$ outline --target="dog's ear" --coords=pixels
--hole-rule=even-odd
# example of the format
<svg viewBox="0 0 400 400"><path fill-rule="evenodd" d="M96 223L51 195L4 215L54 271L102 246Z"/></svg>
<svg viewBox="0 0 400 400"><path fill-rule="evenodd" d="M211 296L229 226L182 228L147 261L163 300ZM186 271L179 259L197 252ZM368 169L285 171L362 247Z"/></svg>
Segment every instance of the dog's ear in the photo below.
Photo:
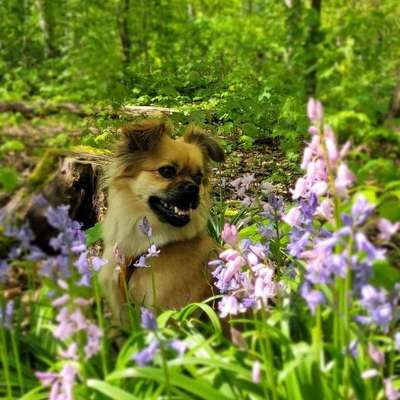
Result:
<svg viewBox="0 0 400 400"><path fill-rule="evenodd" d="M164 135L170 136L171 130L171 125L168 120L156 119L148 119L141 122L128 124L122 128L123 140L130 152L145 151L150 151L154 149L160 141Z"/></svg>
<svg viewBox="0 0 400 400"><path fill-rule="evenodd" d="M199 146L202 150L206 157L214 161L219 162L223 162L225 159L224 151L220 144L214 139L208 135L201 129L193 125L189 125L187 129L183 138L185 142L195 144Z"/></svg>

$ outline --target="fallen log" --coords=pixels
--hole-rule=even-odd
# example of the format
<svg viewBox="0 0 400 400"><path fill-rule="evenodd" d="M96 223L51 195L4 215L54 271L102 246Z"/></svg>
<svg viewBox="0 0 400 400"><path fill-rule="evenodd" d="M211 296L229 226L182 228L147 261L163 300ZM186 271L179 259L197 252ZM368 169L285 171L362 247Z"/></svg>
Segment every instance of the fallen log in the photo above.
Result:
<svg viewBox="0 0 400 400"><path fill-rule="evenodd" d="M125 105L118 108L114 108L110 107L102 108L94 106L84 106L73 103L55 103L39 102L31 104L26 102L16 101L9 101L7 102L0 102L0 113L19 113L28 119L31 119L35 117L43 117L60 113L68 113L76 115L80 117L85 117L96 116L100 114L104 115L110 118L117 118L122 115L129 118L156 116L167 116L179 111L174 108L170 108L151 106L143 106Z"/></svg>

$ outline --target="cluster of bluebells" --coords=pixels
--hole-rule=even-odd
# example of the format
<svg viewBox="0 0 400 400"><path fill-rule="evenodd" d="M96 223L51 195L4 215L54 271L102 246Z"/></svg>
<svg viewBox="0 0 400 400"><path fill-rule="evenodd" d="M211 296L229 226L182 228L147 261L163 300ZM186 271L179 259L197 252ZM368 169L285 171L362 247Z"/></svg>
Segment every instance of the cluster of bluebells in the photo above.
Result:
<svg viewBox="0 0 400 400"><path fill-rule="evenodd" d="M46 255L33 243L35 238L27 223L18 228L15 224L7 224L2 221L5 236L11 239L13 244L6 260L1 260L0 277L2 283L8 279L12 266L12 261L19 260L28 260L39 263L40 267L39 272L42 276L49 278L52 286L49 296L54 299L52 305L56 311L56 323L53 329L53 336L59 342L58 356L63 361L61 370L57 372L37 372L36 375L43 385L51 387L49 398L53 400L73 400L73 388L79 375L78 367L80 361L87 360L99 352L102 333L98 326L85 317L85 313L93 301L80 297L71 297L71 285L77 285L81 287L90 287L93 271L97 271L106 263L103 259L90 255L85 242L85 236L80 223L71 219L68 214L69 207L62 205L56 208L43 204L48 207L45 215L49 224L58 231L56 237L52 238L49 244L55 252L54 256ZM4 312L0 310L0 321L3 326L11 330L13 302L9 301L6 305ZM44 198L37 201L45 202Z"/></svg>
<svg viewBox="0 0 400 400"><path fill-rule="evenodd" d="M248 239L240 241L237 229L234 225L225 224L224 228L221 234L222 239L230 247L221 253L218 260L211 261L210 265L214 267L212 274L214 278L214 284L223 295L218 305L221 318L230 315L236 315L250 309L259 309L266 306L275 298L279 291L280 287L274 278L275 271L273 266L267 257L269 250L267 246L260 243L253 243Z"/></svg>
<svg viewBox="0 0 400 400"><path fill-rule="evenodd" d="M63 362L63 368L58 372L37 372L36 375L43 385L51 387L49 398L56 400L66 400L73 399L73 388L79 375L78 361L84 361L91 358L99 352L102 333L98 326L91 321L85 316L85 312L92 304L94 300L71 296L71 285L77 285L83 287L91 287L92 273L99 270L105 264L105 260L94 256L90 256L85 240L85 236L80 224L69 217L68 213L69 207L62 205L56 208L49 207L46 214L46 218L50 225L58 231L57 236L50 240L50 245L58 254L48 258L43 262L41 270L42 275L56 281L57 285L51 293L53 297L60 295L52 301L52 305L57 311L56 324L53 330L53 337L59 341L59 357Z"/></svg>
<svg viewBox="0 0 400 400"><path fill-rule="evenodd" d="M160 350L161 346L165 349L169 349L179 356L183 356L186 350L186 345L181 341L177 339L170 340L164 339L159 331L156 319L154 315L150 310L143 307L141 310L141 324L142 328L149 332L146 338L147 342L147 346L139 352L134 355L133 359L139 366L143 367L152 362Z"/></svg>
<svg viewBox="0 0 400 400"><path fill-rule="evenodd" d="M344 208L349 202L349 189L356 179L344 160L351 143L347 143L339 150L336 137L332 129L323 123L323 109L320 102L310 98L308 105L308 115L313 125L309 129L311 139L304 151L301 167L305 172L304 176L299 178L292 193L292 197L298 204L289 211L282 219L292 227L288 249L290 255L303 261L305 266L305 280L301 288L301 292L313 313L318 305L326 301L322 293L318 288L320 284L330 284L337 277L344 278L351 269L354 276L354 292L360 294L362 298L361 303L369 313L369 317L360 320L377 324L386 329L391 320L391 303L384 292L373 289L368 283L372 270L373 263L384 258L386 252L372 243L365 232L365 224L375 208L362 196L357 196L349 213L340 213L340 209ZM383 219L377 224L380 230L379 239L387 241L399 226Z"/></svg>
<svg viewBox="0 0 400 400"><path fill-rule="evenodd" d="M0 226L2 231L2 235L10 240L11 246L5 258L0 259L0 284L7 283L8 279L9 279L12 267L12 263L18 260L25 260L36 261L43 259L44 255L40 248L33 244L35 237L28 223L24 223L22 226L18 227L17 224L12 221L7 220L6 215L0 215Z"/></svg>
<svg viewBox="0 0 400 400"><path fill-rule="evenodd" d="M102 333L98 326L85 317L84 310L92 304L92 301L82 298L72 298L66 293L52 301L52 306L57 309L56 324L53 331L53 336L61 343L58 352L59 357L63 362L63 368L58 372L36 372L36 377L41 381L43 385L50 388L50 392L49 399L56 400L73 400L73 388L79 375L79 371L77 367L79 361L84 361L94 356L99 352ZM68 288L66 282L58 281L60 288L67 290Z"/></svg>
<svg viewBox="0 0 400 400"><path fill-rule="evenodd" d="M53 257L47 257L42 266L41 270L41 274L54 280L59 279L69 279L73 273L79 273L79 278L76 285L90 287L92 271L98 271L104 264L104 260L98 257L90 256L85 241L85 236L80 223L71 219L68 214L69 206L62 205L55 208L49 206L46 213L46 217L49 224L58 231L57 237L50 239L50 245L58 254Z"/></svg>

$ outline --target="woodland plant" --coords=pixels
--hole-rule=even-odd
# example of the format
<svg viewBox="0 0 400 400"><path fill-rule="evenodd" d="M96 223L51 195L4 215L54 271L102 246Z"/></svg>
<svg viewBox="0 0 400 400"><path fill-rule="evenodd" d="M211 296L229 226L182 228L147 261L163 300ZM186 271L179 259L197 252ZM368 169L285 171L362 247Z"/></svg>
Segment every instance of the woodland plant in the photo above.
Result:
<svg viewBox="0 0 400 400"><path fill-rule="evenodd" d="M186 399L400 399L399 272L390 265L392 236L397 234L400 224L379 217L376 205L356 188L355 176L345 160L351 149L350 142L339 148L334 131L324 122L324 112L320 102L310 98L307 112L311 125L301 165L304 175L298 179L292 191L293 204L288 208L274 193L271 185L263 183L256 197L250 194L255 175L247 175L232 182L237 198L250 212L225 224L219 235L225 247L217 259L209 262L216 295L204 303L192 304L179 311L167 310L156 316L153 311L132 304L132 324L120 348L113 347L115 333L100 299L96 273L105 261L92 255L79 224L68 217L68 207L48 208L47 221L59 233L49 242L55 254L46 256L35 244L32 232L26 224L19 228L2 220L3 234L9 241L7 254L0 262L0 279L4 286L22 265L29 275L25 300L1 298L0 317L0 357L1 362L0 393L10 399L18 395L23 399L77 399L98 398L131 399L167 398ZM149 238L149 252L136 264L137 268L151 268L145 260L162 252L151 243L152 229L145 217L138 228ZM38 287L35 270L41 276L42 282ZM223 333L221 321L231 329ZM121 257L116 247L114 257Z"/></svg>

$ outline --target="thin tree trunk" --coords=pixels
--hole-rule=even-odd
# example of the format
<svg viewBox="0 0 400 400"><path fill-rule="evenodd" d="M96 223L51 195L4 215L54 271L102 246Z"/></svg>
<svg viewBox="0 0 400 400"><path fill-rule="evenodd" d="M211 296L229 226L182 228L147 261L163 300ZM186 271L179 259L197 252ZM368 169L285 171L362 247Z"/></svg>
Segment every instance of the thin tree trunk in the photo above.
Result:
<svg viewBox="0 0 400 400"><path fill-rule="evenodd" d="M307 58L306 88L306 95L316 97L317 85L317 62L318 60L317 47L320 41L320 34L321 14L322 0L311 0L311 15L309 27L309 33L307 42L306 46Z"/></svg>
<svg viewBox="0 0 400 400"><path fill-rule="evenodd" d="M288 72L298 81L298 74L301 73L300 68L304 68L305 65L296 60L300 57L295 57L303 50L302 46L304 37L302 19L304 10L302 0L285 0L286 8L285 16L286 34L286 41Z"/></svg>
<svg viewBox="0 0 400 400"><path fill-rule="evenodd" d="M386 121L390 121L396 118L400 118L400 68L397 73L397 82L396 86L394 90L390 101L389 110L386 117Z"/></svg>
<svg viewBox="0 0 400 400"><path fill-rule="evenodd" d="M45 53L46 58L52 58L57 57L59 53L57 48L55 44L55 21L54 8L56 5L54 0L38 0L38 5L40 21L40 25L43 33Z"/></svg>
<svg viewBox="0 0 400 400"><path fill-rule="evenodd" d="M131 61L131 41L129 29L130 0L121 0L118 6L118 27L121 45L122 53L122 61L125 68L129 66Z"/></svg>
<svg viewBox="0 0 400 400"><path fill-rule="evenodd" d="M147 11L145 7L147 1L141 0L142 16L142 48L143 52L146 71L150 76L151 72L151 68L149 58L148 44L147 33L148 15Z"/></svg>

